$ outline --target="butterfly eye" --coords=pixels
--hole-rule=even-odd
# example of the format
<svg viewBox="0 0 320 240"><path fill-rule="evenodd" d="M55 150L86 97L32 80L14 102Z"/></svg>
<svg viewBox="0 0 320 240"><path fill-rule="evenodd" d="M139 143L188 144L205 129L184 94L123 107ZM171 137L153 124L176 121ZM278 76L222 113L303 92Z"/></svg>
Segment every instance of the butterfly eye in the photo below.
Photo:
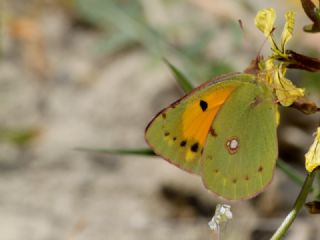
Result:
<svg viewBox="0 0 320 240"><path fill-rule="evenodd" d="M230 154L234 154L238 151L239 145L239 139L234 137L232 138L228 140L227 139L226 146L227 149Z"/></svg>

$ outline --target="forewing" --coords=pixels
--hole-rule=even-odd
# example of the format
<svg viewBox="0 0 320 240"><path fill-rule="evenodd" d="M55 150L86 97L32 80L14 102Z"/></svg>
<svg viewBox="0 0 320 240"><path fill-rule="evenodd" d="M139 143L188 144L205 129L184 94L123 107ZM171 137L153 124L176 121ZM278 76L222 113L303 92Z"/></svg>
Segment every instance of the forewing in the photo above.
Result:
<svg viewBox="0 0 320 240"><path fill-rule="evenodd" d="M256 195L266 187L272 178L278 152L277 147L276 126L276 116L277 106L273 98L272 90L268 89L264 84L257 82L255 83L245 83L236 89L220 110L213 122L212 130L215 134L208 137L202 160L202 168L203 180L208 189L227 199L237 200L250 198Z"/></svg>
<svg viewBox="0 0 320 240"><path fill-rule="evenodd" d="M146 140L154 151L159 155L166 159L170 162L187 171L199 174L200 167L199 162L209 132L214 118L221 107L225 103L227 98L240 86L245 82L249 81L253 81L253 75L241 74L235 74L218 80L214 80L201 86L159 113L157 115L148 126L145 134Z"/></svg>

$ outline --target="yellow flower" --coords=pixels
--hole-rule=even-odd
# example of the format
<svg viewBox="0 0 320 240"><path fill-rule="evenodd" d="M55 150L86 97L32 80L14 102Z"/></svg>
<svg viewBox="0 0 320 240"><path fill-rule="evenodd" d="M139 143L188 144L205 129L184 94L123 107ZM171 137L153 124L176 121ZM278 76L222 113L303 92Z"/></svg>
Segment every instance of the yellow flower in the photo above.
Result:
<svg viewBox="0 0 320 240"><path fill-rule="evenodd" d="M282 53L285 53L285 46L292 37L294 29L295 23L295 13L291 11L290 11L285 14L286 21L285 26L283 32L282 31L281 42L281 47Z"/></svg>
<svg viewBox="0 0 320 240"><path fill-rule="evenodd" d="M261 10L257 13L255 20L255 24L260 31L264 33L264 34L268 39L271 44L271 48L273 52L273 56L275 59L281 57L287 57L285 50L286 45L291 38L293 33L295 22L295 13L292 11L288 11L285 15L286 21L281 37L280 45L277 45L276 41L273 35L274 25L275 20L276 18L276 14L274 9L272 8L269 8Z"/></svg>
<svg viewBox="0 0 320 240"><path fill-rule="evenodd" d="M287 59L286 46L289 41L292 37L295 23L295 13L291 11L287 12L285 15L286 22L281 36L281 40L279 46L273 36L274 24L276 18L276 14L274 8L268 8L258 12L255 19L255 23L258 29L263 32L270 42L272 51L273 51L272 55L259 66L263 73L262 79L268 84L274 88L277 97L282 106L289 106L298 98L304 96L304 89L298 88L292 83L289 79L285 78L286 70L286 65L283 63L275 63L275 60L280 59Z"/></svg>
<svg viewBox="0 0 320 240"><path fill-rule="evenodd" d="M305 155L305 167L309 173L310 172L311 172L316 168L320 166L320 143L319 145L320 139L320 127L318 127L317 130L316 136L314 141L310 147L308 152Z"/></svg>
<svg viewBox="0 0 320 240"><path fill-rule="evenodd" d="M264 81L268 84L272 86L274 85L274 70L276 67L274 61L274 59L270 58L267 59L261 63L260 68L261 69L263 74L262 76Z"/></svg>
<svg viewBox="0 0 320 240"><path fill-rule="evenodd" d="M269 37L272 31L273 31L275 19L276 19L276 14L274 9L272 8L269 8L261 10L257 13L255 20L255 24L260 31L263 32L266 37Z"/></svg>
<svg viewBox="0 0 320 240"><path fill-rule="evenodd" d="M212 219L208 224L211 230L215 231L220 232L220 228L222 224L224 224L229 221L232 217L233 215L231 211L231 206L226 204L218 204L216 207L215 213Z"/></svg>
<svg viewBox="0 0 320 240"><path fill-rule="evenodd" d="M304 89L296 87L289 79L285 78L286 68L284 64L275 64L275 60L273 58L269 58L264 61L259 66L261 71L258 76L261 81L263 81L274 89L276 95L278 100L282 106L289 106L298 98L304 96Z"/></svg>
<svg viewBox="0 0 320 240"><path fill-rule="evenodd" d="M276 95L278 99L278 100L282 106L289 106L298 98L304 96L304 89L300 88L297 88L291 81L286 78L285 79L286 68L281 64L278 69L276 69L273 79L274 79L274 86Z"/></svg>
<svg viewBox="0 0 320 240"><path fill-rule="evenodd" d="M274 9L272 8L268 8L266 9L260 10L257 14L255 18L255 24L260 31L265 35L270 42L272 47L270 48L274 49L277 49L272 33L274 29L274 23L276 18L276 14Z"/></svg>

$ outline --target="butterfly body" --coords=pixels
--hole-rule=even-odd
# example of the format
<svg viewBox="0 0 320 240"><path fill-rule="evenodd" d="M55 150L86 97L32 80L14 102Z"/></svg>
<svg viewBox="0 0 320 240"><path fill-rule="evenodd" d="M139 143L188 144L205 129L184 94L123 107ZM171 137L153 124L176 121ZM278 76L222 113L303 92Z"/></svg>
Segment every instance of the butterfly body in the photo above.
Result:
<svg viewBox="0 0 320 240"><path fill-rule="evenodd" d="M263 82L257 80L255 75L250 74L236 73L205 83L157 114L146 129L146 140L154 151L156 153L175 165L187 171L200 175L208 189L227 199L239 200L252 197L262 191L271 180L277 156L276 121L277 106L271 88Z"/></svg>

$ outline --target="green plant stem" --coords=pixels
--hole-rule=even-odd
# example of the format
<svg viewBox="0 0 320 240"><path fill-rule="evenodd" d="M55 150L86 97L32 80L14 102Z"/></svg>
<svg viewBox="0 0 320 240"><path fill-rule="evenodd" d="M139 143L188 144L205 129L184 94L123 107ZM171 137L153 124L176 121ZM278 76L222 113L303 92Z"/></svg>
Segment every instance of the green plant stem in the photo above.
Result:
<svg viewBox="0 0 320 240"><path fill-rule="evenodd" d="M297 216L303 206L312 186L316 171L312 171L314 172L308 174L306 178L292 210L291 211L274 234L271 239L272 240L279 240L283 238L283 237L287 232L289 228Z"/></svg>

